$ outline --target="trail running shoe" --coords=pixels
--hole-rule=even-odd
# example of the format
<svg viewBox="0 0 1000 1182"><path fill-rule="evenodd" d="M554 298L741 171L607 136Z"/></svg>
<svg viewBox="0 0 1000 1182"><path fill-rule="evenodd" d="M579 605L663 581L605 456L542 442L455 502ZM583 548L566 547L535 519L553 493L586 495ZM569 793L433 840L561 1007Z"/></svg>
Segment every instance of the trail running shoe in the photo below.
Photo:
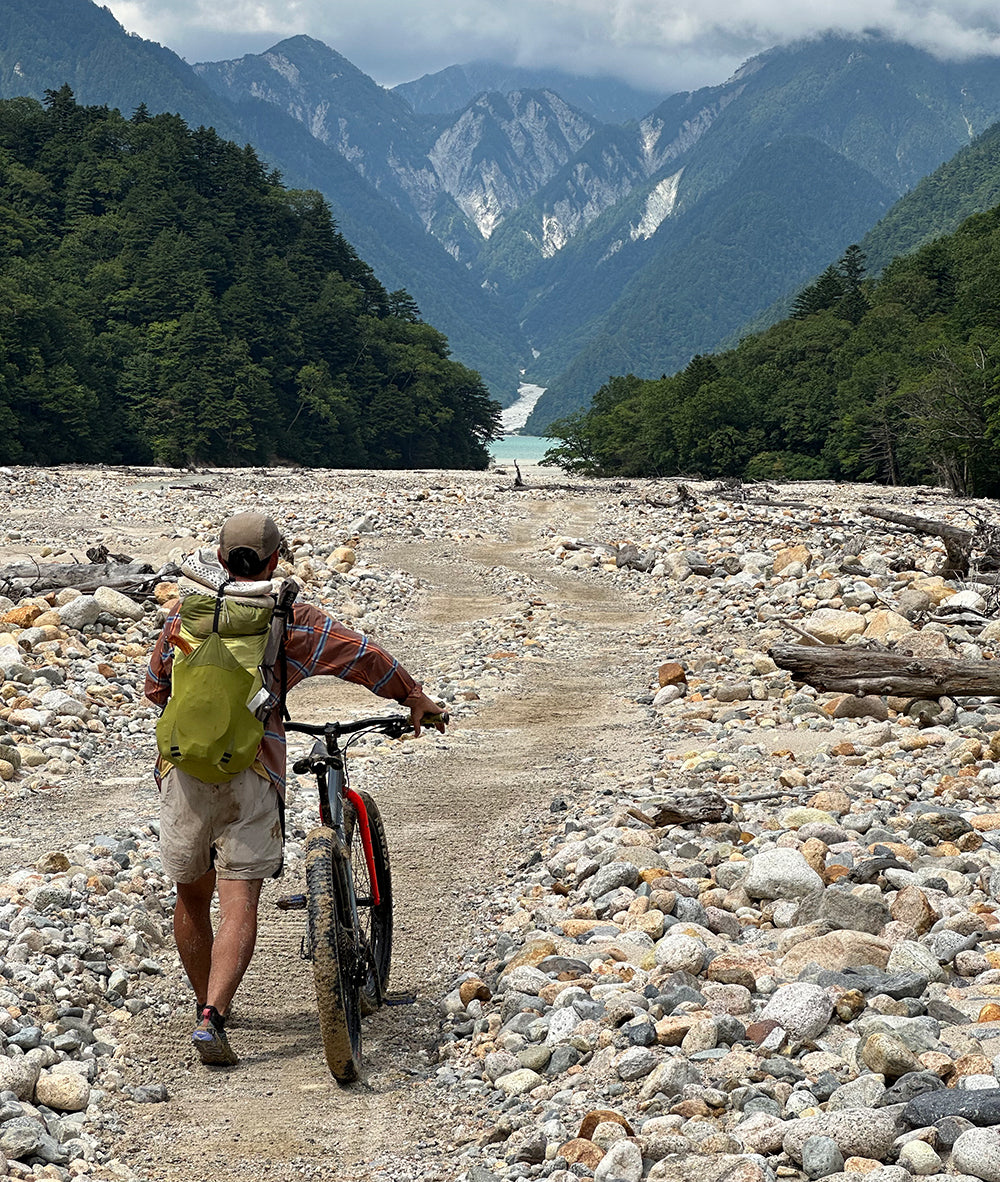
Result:
<svg viewBox="0 0 1000 1182"><path fill-rule="evenodd" d="M202 1021L192 1034L192 1041L203 1063L212 1066L230 1066L239 1063L239 1057L231 1047L218 1014L213 1007L206 1007L202 1012Z"/></svg>

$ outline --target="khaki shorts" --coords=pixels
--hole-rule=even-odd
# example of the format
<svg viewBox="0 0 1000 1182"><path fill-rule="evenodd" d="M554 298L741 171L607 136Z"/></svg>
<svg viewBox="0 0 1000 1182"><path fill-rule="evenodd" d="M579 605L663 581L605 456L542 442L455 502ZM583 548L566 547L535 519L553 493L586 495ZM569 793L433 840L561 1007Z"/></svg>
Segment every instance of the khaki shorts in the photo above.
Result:
<svg viewBox="0 0 1000 1182"><path fill-rule="evenodd" d="M213 865L220 879L255 880L273 876L279 871L282 861L282 838L278 796L270 781L250 768L223 784L207 784L172 766L162 778L160 808L160 849L164 873L176 882L191 883L202 877Z"/></svg>

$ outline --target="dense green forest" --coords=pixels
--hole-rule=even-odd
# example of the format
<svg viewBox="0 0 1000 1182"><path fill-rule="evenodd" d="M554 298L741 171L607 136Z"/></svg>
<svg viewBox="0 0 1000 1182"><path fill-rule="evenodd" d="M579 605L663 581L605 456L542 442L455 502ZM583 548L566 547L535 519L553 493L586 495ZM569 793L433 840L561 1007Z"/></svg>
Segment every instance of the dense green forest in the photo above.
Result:
<svg viewBox="0 0 1000 1182"><path fill-rule="evenodd" d="M478 375L451 359L445 337L424 322L406 291L387 292L338 231L320 194L287 190L252 151L221 139L212 129L191 129L177 115L149 115L142 106L128 119L108 108L80 106L65 86L40 104L28 98L0 103L0 462L296 463L322 466L485 467L500 415Z"/></svg>
<svg viewBox="0 0 1000 1182"><path fill-rule="evenodd" d="M957 231L889 264L877 283L866 279L864 254L855 246L796 298L791 317L725 353L696 356L682 372L655 380L616 376L600 389L588 410L561 420L549 432L562 442L549 453L550 460L572 470L603 474L732 476L747 479L834 479L940 483L956 491L980 495L1000 495L1000 207L967 219Z"/></svg>

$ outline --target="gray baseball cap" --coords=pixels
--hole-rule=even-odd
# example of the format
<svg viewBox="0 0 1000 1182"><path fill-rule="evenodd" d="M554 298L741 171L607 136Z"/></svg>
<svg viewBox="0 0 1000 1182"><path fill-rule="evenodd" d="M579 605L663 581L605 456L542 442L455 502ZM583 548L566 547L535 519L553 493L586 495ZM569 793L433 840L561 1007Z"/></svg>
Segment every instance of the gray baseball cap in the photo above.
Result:
<svg viewBox="0 0 1000 1182"><path fill-rule="evenodd" d="M240 513L231 517L223 524L220 535L219 550L223 562L227 562L232 552L238 549L248 549L255 553L262 563L277 551L281 543L281 534L275 522L267 515L256 513Z"/></svg>

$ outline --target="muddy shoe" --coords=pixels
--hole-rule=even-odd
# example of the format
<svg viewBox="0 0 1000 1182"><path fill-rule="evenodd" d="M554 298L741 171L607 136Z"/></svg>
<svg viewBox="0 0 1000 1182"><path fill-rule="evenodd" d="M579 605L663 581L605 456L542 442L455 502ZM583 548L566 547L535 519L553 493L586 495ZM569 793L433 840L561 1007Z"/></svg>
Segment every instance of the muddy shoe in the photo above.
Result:
<svg viewBox="0 0 1000 1182"><path fill-rule="evenodd" d="M192 1041L203 1063L212 1066L230 1066L239 1063L239 1058L230 1045L223 1026L223 1021L213 1007L206 1007L202 1012L202 1021L192 1034Z"/></svg>

